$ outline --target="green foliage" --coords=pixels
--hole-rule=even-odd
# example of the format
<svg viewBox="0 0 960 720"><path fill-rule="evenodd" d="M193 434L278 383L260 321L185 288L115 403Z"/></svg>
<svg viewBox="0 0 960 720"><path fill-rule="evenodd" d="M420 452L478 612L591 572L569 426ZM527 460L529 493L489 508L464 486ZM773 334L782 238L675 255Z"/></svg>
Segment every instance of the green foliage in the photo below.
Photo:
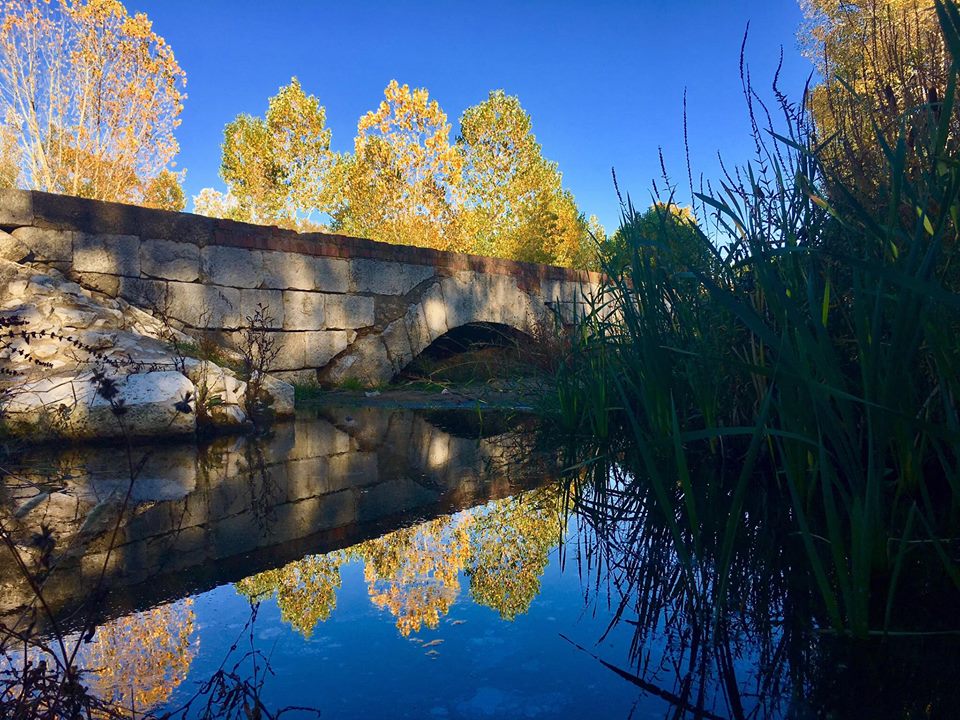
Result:
<svg viewBox="0 0 960 720"><path fill-rule="evenodd" d="M756 538L758 512L746 510L759 496L792 509L787 531L770 539L787 550L799 542L804 569L817 598L821 620L838 631L864 636L875 630L916 630L919 618L906 607L904 577L960 592L960 572L951 540L957 536L960 507L960 419L958 415L960 302L954 277L960 204L960 163L948 140L958 68L954 59L943 104L912 109L911 116L927 118L889 145L878 135L885 165L868 196L829 170L798 119L792 138L775 137L773 148L758 137L763 164L743 168L721 193L697 196L714 217L716 246L699 230L665 263L662 248L676 248L674 227L625 209L621 230L627 257L607 264L609 280L588 311L570 357L560 371L557 405L563 427L588 429L607 454L617 453L648 489L660 509L691 588L703 588L695 572L706 564L717 572L709 592L729 601L731 574L746 535ZM960 13L954 5L937 4L947 45L960 51Z"/></svg>

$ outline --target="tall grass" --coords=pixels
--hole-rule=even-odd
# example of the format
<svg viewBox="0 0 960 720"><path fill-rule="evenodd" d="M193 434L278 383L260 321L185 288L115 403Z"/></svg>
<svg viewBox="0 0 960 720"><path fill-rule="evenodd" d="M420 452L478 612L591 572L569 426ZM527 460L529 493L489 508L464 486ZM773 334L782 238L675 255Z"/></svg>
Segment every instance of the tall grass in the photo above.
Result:
<svg viewBox="0 0 960 720"><path fill-rule="evenodd" d="M682 239L667 218L653 234L627 201L620 229L630 259L623 268L608 263L604 288L590 299L569 358L558 373L557 418L567 429L582 428L607 454L616 455L653 494L689 576L708 553L716 597L728 595L730 569L747 521L747 499L759 492L789 508L791 525L779 543L799 542L821 627L860 637L877 632L944 630L951 619L920 623L913 610L924 593L960 598L960 574L955 541L960 535L960 421L957 404L960 376L960 307L957 236L960 207L960 157L949 127L958 110L955 94L960 54L960 13L954 4L937 3L941 26L954 59L944 100L910 110L897 143L891 146L877 133L885 161L877 176L882 211L839 178L829 176L802 112L780 97L787 128L782 134L757 130L757 160L729 174L718 190L696 194L703 227L693 225L702 260L682 265L668 249Z"/></svg>

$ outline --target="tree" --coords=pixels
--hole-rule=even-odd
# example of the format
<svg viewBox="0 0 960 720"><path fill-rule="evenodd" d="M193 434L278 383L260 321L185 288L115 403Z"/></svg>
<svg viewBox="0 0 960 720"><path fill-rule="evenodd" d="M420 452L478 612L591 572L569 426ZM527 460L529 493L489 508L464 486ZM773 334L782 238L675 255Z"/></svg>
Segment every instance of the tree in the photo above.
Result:
<svg viewBox="0 0 960 720"><path fill-rule="evenodd" d="M446 115L435 100L431 100L426 89L411 89L392 80L385 90L385 98L377 110L368 112L359 120L353 156L341 158L333 184L337 187L338 199L333 215L335 228L343 232L398 244L425 246L446 249L451 245L449 229L454 215L449 189L456 184L460 170L459 155L449 141L450 127Z"/></svg>
<svg viewBox="0 0 960 720"><path fill-rule="evenodd" d="M280 88L277 94L269 99L264 118L241 114L225 127L222 151L221 174L228 187L227 197L235 197L236 209L228 201L222 204L234 219L292 227L297 227L313 212L327 210L328 199L326 181L333 157L330 151L331 131L325 127L326 111L317 98L304 92L295 76L289 84ZM204 189L208 200L214 200L213 189Z"/></svg>
<svg viewBox="0 0 960 720"><path fill-rule="evenodd" d="M177 173L164 169L147 184L142 202L144 206L173 211L182 211L185 206L185 197L182 185L185 171Z"/></svg>
<svg viewBox="0 0 960 720"><path fill-rule="evenodd" d="M671 203L657 202L644 212L636 215L630 214L621 226L605 244L601 251L606 266L616 273L630 265L635 250L652 254L655 264L671 272L706 270L715 258L707 239L699 228L690 208Z"/></svg>
<svg viewBox="0 0 960 720"><path fill-rule="evenodd" d="M799 35L804 54L813 61L823 81L810 92L808 104L818 138L829 142L822 155L830 172L844 182L854 184L867 196L875 194L883 158L877 130L892 147L906 117L909 130L908 135L923 143L922 124L929 121L925 113L910 112L928 102L933 110L944 97L950 59L931 0L802 0L806 22ZM958 119L953 117L952 138L957 138Z"/></svg>
<svg viewBox="0 0 960 720"><path fill-rule="evenodd" d="M466 110L460 120L461 130L456 147L462 158L462 179L456 189L458 204L458 250L525 261L572 265L589 262L589 232L570 192L562 188L562 178L556 163L543 159L541 147L532 131L532 120L516 98L499 90L490 92L485 101Z"/></svg>
<svg viewBox="0 0 960 720"><path fill-rule="evenodd" d="M193 212L197 214L212 217L228 219L239 221L249 221L249 216L241 207L236 198L229 192L225 194L213 188L202 188L198 195L193 196Z"/></svg>
<svg viewBox="0 0 960 720"><path fill-rule="evenodd" d="M0 189L17 188L20 175L19 149L16 134L9 124L0 124Z"/></svg>
<svg viewBox="0 0 960 720"><path fill-rule="evenodd" d="M21 181L29 188L111 201L140 202L146 199L151 182L169 167L179 148L174 136L184 98L185 75L165 41L152 30L151 22L143 12L130 16L119 0L6 0L0 25L0 112L18 142Z"/></svg>

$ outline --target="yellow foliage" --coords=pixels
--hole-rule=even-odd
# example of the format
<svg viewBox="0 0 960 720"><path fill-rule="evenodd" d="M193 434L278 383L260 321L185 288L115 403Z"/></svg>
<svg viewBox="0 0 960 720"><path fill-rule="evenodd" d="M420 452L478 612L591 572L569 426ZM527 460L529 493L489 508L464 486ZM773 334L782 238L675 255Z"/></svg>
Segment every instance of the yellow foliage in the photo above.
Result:
<svg viewBox="0 0 960 720"><path fill-rule="evenodd" d="M341 586L340 566L345 558L339 552L326 555L309 556L280 568L263 572L236 583L236 590L254 602L258 602L275 595L282 619L306 638L310 637L317 623L328 619L336 604L336 592Z"/></svg>
<svg viewBox="0 0 960 720"><path fill-rule="evenodd" d="M807 102L820 140L832 139L824 154L829 169L845 181L855 183L868 194L873 193L878 169L883 164L881 147L876 136L877 129L892 146L904 117L912 110L928 102L936 103L944 97L950 58L941 33L932 0L866 0L857 4L837 0L803 0L806 21L799 38L805 55L813 61L823 81L812 90ZM921 116L908 122L926 120ZM954 139L960 128L953 128Z"/></svg>
<svg viewBox="0 0 960 720"><path fill-rule="evenodd" d="M170 165L179 148L174 136L184 98L185 75L165 41L153 31L151 23L143 12L130 16L119 0L5 0L0 23L0 77L4 90L0 97L0 111L17 139L21 179L29 188L122 202L143 202L151 181Z"/></svg>
<svg viewBox="0 0 960 720"><path fill-rule="evenodd" d="M392 80L385 90L385 98L376 110L368 112L359 120L353 155L342 157L334 174L332 187L336 194L336 205L333 213L334 225L339 231L393 243L447 249L451 247L449 228L453 217L449 188L457 183L460 171L460 157L449 141L450 127L445 114L425 89L411 89Z"/></svg>
<svg viewBox="0 0 960 720"><path fill-rule="evenodd" d="M524 261L584 267L592 257L590 240L585 221L570 192L562 188L562 177L556 164L544 159L532 130L532 121L517 98L498 90L490 93L487 100L466 110L461 118L461 131L456 147L462 158L462 179L453 192L457 200L457 242L455 248L460 251Z"/></svg>
<svg viewBox="0 0 960 720"><path fill-rule="evenodd" d="M331 132L325 127L326 111L315 96L305 94L297 78L292 78L290 84L280 88L277 94L269 99L267 112L263 118L241 114L225 127L222 151L221 174L236 205L227 216L233 219L297 228L311 212L327 210L327 174L333 159L330 149ZM206 206L207 211L216 206Z"/></svg>
<svg viewBox="0 0 960 720"><path fill-rule="evenodd" d="M191 598L113 620L98 628L92 644L85 646L84 664L90 672L91 688L103 699L132 717L140 716L166 701L186 677L196 651L196 643L192 641L195 618Z"/></svg>
<svg viewBox="0 0 960 720"><path fill-rule="evenodd" d="M466 567L469 555L468 527L471 523L469 515L457 522L449 517L443 517L409 528L405 528L357 546L353 552L365 561L364 573L370 597L374 605L389 612L395 617L398 630L405 637L425 626L432 629L437 628L440 620L449 610L459 593L459 572Z"/></svg>

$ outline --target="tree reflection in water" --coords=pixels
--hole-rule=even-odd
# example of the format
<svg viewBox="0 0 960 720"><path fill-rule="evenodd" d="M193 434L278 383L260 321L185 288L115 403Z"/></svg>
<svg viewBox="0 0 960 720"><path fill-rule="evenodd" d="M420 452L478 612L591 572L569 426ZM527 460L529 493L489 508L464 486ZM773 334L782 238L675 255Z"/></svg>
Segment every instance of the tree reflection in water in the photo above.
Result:
<svg viewBox="0 0 960 720"><path fill-rule="evenodd" d="M396 620L397 628L404 637L425 627L436 630L441 618L446 615L460 591L459 574L469 561L469 528L472 524L470 513L459 516L441 517L414 527L404 528L355 547L352 553L364 561L364 574L370 599L375 606L388 611Z"/></svg>
<svg viewBox="0 0 960 720"><path fill-rule="evenodd" d="M341 586L340 567L344 560L344 554L339 551L325 555L309 556L276 569L266 571L237 582L236 590L256 604L274 595L281 614L281 618L306 638L310 638L317 623L328 619L336 606L336 592Z"/></svg>
<svg viewBox="0 0 960 720"><path fill-rule="evenodd" d="M91 679L91 689L110 706L132 717L142 716L165 702L186 677L199 644L199 639L195 637L193 600L189 598L116 619L97 628L93 641L84 648L83 662Z"/></svg>
<svg viewBox="0 0 960 720"><path fill-rule="evenodd" d="M469 511L402 528L343 551L306 557L278 569L265 571L236 583L237 591L255 603L275 596L283 620L308 639L318 622L328 619L336 606L336 593L341 584L340 567L346 561L361 561L364 565L364 578L372 604L393 616L398 630L404 638L425 628L436 629L460 593L460 573L469 578L471 596L478 604L492 608L508 621L527 611L539 591L541 577L548 563L550 550L558 544L565 522L561 494L556 486L546 486L526 493L492 502Z"/></svg>
<svg viewBox="0 0 960 720"><path fill-rule="evenodd" d="M470 582L470 594L474 601L498 612L503 619L511 620L527 611L540 590L540 580L548 563L550 550L560 542L566 522L562 497L557 486L547 486L530 493L519 495L489 504L476 515L470 533L470 556L467 572Z"/></svg>

